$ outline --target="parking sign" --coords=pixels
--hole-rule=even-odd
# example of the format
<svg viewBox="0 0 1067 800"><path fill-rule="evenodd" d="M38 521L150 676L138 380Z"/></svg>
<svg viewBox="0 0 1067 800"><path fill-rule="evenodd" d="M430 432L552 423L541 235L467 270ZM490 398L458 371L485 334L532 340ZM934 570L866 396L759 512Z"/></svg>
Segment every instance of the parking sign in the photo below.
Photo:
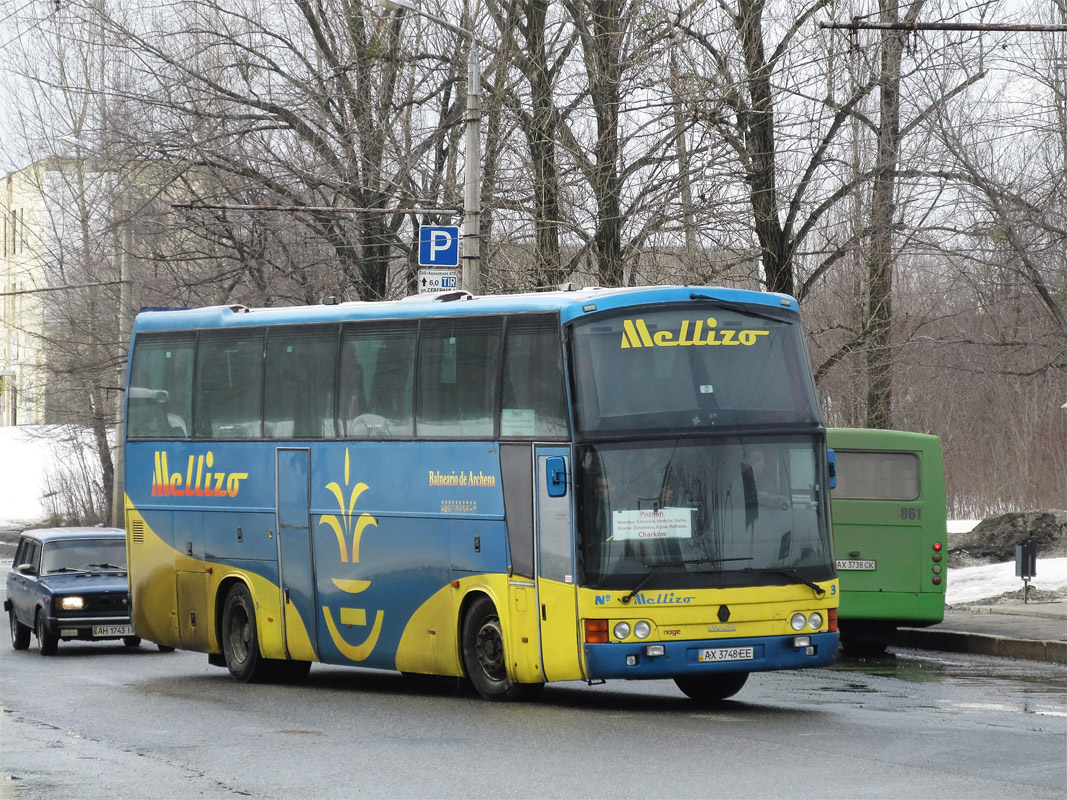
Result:
<svg viewBox="0 0 1067 800"><path fill-rule="evenodd" d="M458 226L430 226L424 225L420 227L419 248L419 267L456 268L459 264L459 245L460 235Z"/></svg>

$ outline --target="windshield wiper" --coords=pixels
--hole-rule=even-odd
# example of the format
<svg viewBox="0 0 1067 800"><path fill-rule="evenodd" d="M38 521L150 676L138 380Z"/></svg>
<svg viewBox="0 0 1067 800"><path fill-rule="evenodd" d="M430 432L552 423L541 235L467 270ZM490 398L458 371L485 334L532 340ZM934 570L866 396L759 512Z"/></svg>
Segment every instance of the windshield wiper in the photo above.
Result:
<svg viewBox="0 0 1067 800"><path fill-rule="evenodd" d="M739 557L735 558L699 558L670 561L657 563L653 569L642 578L626 596L622 597L620 601L624 604L628 604L645 585L665 568L669 566L684 566L696 564L708 564L738 561L751 561L752 557Z"/></svg>
<svg viewBox="0 0 1067 800"><path fill-rule="evenodd" d="M82 568L77 568L66 566L55 568L48 570L47 574L70 573L83 573L87 571Z"/></svg>
<svg viewBox="0 0 1067 800"><path fill-rule="evenodd" d="M758 572L780 574L788 577L811 588L815 592L816 597L820 597L825 594L825 590L815 582L801 576L796 569L778 568L766 568L764 569L747 569L742 571L747 573Z"/></svg>
<svg viewBox="0 0 1067 800"><path fill-rule="evenodd" d="M90 563L85 565L86 567L97 568L103 570L113 570L122 572L126 572L126 567L106 562L100 563Z"/></svg>
<svg viewBox="0 0 1067 800"><path fill-rule="evenodd" d="M731 301L723 300L696 293L690 293L690 299L695 300L706 300L722 307L727 310L733 311L738 313L780 323L788 321L785 317L762 311L760 309Z"/></svg>

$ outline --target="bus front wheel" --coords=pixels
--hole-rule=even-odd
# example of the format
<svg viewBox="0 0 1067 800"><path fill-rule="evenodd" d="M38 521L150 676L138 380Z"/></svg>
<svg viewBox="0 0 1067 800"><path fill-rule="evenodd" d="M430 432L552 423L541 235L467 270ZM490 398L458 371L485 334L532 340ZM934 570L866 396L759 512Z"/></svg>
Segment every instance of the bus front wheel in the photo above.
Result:
<svg viewBox="0 0 1067 800"><path fill-rule="evenodd" d="M222 622L222 648L227 668L234 679L243 682L253 682L262 679L264 671L264 661L259 651L254 605L249 590L244 584L238 583L231 588L224 603Z"/></svg>
<svg viewBox="0 0 1067 800"><path fill-rule="evenodd" d="M697 676L684 676L675 678L676 684L681 691L694 701L706 705L717 703L736 694L746 683L749 673L745 672L729 672L716 674Z"/></svg>
<svg viewBox="0 0 1067 800"><path fill-rule="evenodd" d="M464 668L477 693L487 700L513 701L525 699L536 693L542 684L515 684L508 678L506 668L506 654L499 616L491 600L484 596L475 600L464 618L462 636Z"/></svg>

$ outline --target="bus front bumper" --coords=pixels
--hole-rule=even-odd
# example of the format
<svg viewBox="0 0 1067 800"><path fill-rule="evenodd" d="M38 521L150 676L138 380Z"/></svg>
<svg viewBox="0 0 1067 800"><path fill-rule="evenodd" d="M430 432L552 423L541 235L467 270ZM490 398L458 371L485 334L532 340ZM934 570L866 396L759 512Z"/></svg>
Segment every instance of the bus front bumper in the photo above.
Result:
<svg viewBox="0 0 1067 800"><path fill-rule="evenodd" d="M589 679L657 679L722 672L749 672L829 666L835 661L840 634L833 632L784 636L668 642L633 642L584 645L585 661Z"/></svg>

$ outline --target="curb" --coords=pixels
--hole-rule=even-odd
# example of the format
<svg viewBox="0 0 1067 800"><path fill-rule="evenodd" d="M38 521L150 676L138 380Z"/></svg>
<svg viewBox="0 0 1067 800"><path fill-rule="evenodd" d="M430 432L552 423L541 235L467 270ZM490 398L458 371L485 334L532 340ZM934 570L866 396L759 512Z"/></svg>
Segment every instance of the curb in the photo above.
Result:
<svg viewBox="0 0 1067 800"><path fill-rule="evenodd" d="M904 647L989 656L994 656L1062 664L1067 664L1067 642L1059 641L1018 639L982 634L965 633L927 629L898 629L894 644Z"/></svg>

